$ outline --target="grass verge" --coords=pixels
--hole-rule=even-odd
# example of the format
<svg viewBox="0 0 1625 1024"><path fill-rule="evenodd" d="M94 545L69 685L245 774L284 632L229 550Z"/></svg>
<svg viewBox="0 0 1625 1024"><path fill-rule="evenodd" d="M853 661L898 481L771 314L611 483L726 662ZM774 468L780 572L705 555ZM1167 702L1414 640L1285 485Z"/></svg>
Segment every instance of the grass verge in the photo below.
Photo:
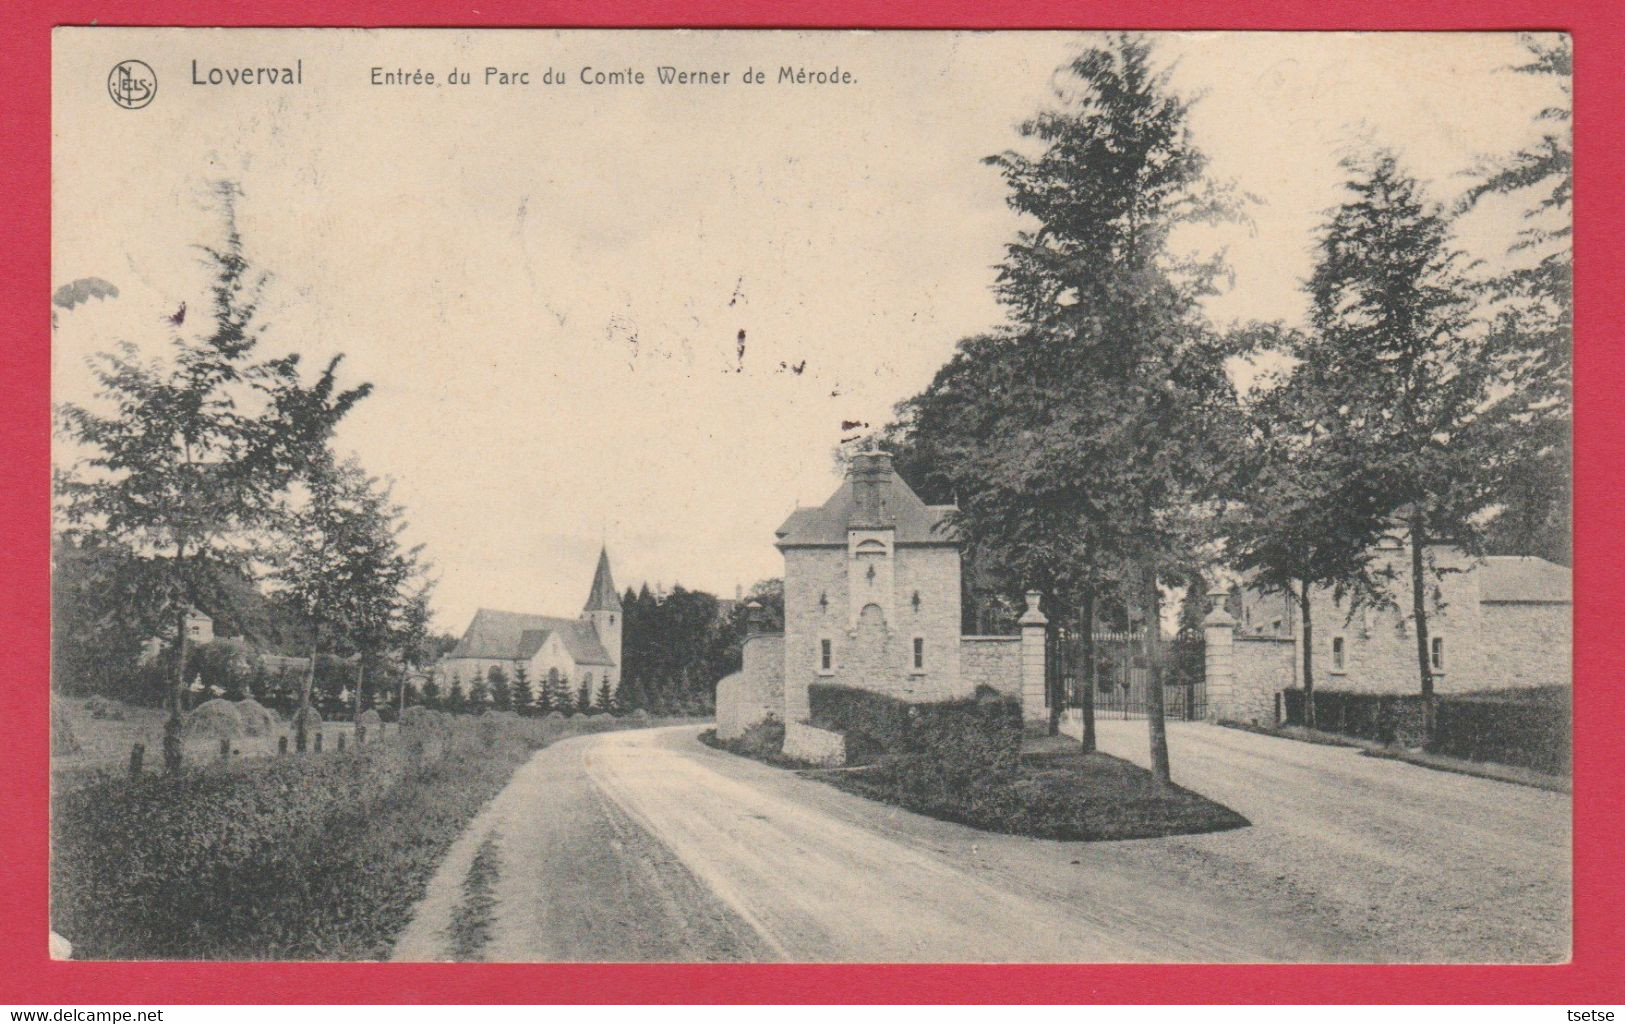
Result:
<svg viewBox="0 0 1625 1024"><path fill-rule="evenodd" d="M494 834L486 837L479 847L464 880L462 898L455 910L450 925L450 945L455 961L466 962L483 960L483 949L489 937L495 901L493 890L500 873L500 859L498 837Z"/></svg>
<svg viewBox="0 0 1625 1024"><path fill-rule="evenodd" d="M781 768L798 769L810 767L800 761L784 756L782 752L785 730L782 723L772 718L747 728L741 737L731 740L721 740L713 728L702 732L698 738L703 743L714 748L767 763Z"/></svg>
<svg viewBox="0 0 1625 1024"><path fill-rule="evenodd" d="M449 846L487 802L537 749L569 736L665 723L613 718L529 719L489 716L453 719L431 758L414 754L411 744L395 741L351 750L190 768L175 777L150 776L132 781L116 774L52 796L51 928L73 943L76 959L317 960L385 959Z"/></svg>

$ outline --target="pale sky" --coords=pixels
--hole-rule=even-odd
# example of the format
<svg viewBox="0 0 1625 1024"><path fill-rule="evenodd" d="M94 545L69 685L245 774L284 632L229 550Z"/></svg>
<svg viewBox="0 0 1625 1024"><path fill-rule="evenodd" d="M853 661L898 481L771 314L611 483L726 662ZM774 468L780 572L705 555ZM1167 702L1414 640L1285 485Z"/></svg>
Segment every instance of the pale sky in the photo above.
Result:
<svg viewBox="0 0 1625 1024"><path fill-rule="evenodd" d="M125 338L159 353L167 315L185 300L195 316L208 308L193 246L218 227L201 205L210 178L234 178L245 194L239 218L251 259L270 272L267 350L299 349L313 365L343 351L348 382L373 381L376 391L341 425L336 446L395 483L438 574L438 628L460 633L476 606L573 615L585 598L600 541L608 541L618 585L679 582L723 595L783 570L772 532L796 503L819 504L837 484L832 457L844 420L883 424L895 403L920 390L962 337L999 325L992 270L1018 223L985 156L1020 143L1014 127L1047 100L1052 73L1089 38L1075 33L756 33L59 29L55 40L53 286L90 275L113 282L121 295L59 313L52 384L58 400L89 396L85 356ZM1216 175L1259 197L1250 225L1189 232L1179 240L1195 251L1227 246L1235 284L1209 306L1215 319L1301 319L1314 225L1338 197L1338 159L1362 139L1392 147L1446 199L1480 157L1508 152L1534 138L1534 113L1561 100L1552 83L1501 71L1522 56L1512 35L1184 33L1156 37L1182 91L1202 94L1191 123ZM302 63L302 86L192 85L197 68ZM107 71L134 56L155 69L160 87L150 106L126 111L108 98ZM1517 226L1515 204L1497 203L1463 224L1463 245L1493 262ZM372 86L372 67L475 72L470 86ZM653 84L658 64L730 71L725 86ZM781 65L850 71L851 85L776 84ZM643 70L651 85L581 85L582 67ZM479 85L486 65L530 72L530 87ZM766 69L766 85L740 85L744 68ZM539 84L550 67L568 84Z"/></svg>

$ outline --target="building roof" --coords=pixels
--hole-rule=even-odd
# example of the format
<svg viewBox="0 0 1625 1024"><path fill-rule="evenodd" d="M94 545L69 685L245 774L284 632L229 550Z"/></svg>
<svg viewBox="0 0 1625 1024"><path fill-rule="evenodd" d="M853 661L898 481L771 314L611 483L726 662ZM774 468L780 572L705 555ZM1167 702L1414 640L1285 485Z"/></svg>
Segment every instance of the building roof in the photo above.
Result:
<svg viewBox="0 0 1625 1024"><path fill-rule="evenodd" d="M447 659L472 658L517 661L532 658L551 634L557 634L570 657L578 664L614 666L615 662L602 645L591 623L578 620L482 608L478 610L457 646L447 655Z"/></svg>
<svg viewBox="0 0 1625 1024"><path fill-rule="evenodd" d="M1480 580L1480 601L1484 603L1550 603L1567 604L1572 602L1572 570L1535 556L1488 556L1477 572Z"/></svg>
<svg viewBox="0 0 1625 1024"><path fill-rule="evenodd" d="M612 578L606 548L601 548L600 556L588 598L584 607L584 611L613 611L618 612L622 610L622 604Z"/></svg>
<svg viewBox="0 0 1625 1024"><path fill-rule="evenodd" d="M902 479L894 474L883 485L884 509L894 528L894 543L898 545L958 545L957 537L946 519L955 506L927 506ZM776 532L778 547L846 546L848 529L856 509L852 480L848 479L821 507L795 509Z"/></svg>

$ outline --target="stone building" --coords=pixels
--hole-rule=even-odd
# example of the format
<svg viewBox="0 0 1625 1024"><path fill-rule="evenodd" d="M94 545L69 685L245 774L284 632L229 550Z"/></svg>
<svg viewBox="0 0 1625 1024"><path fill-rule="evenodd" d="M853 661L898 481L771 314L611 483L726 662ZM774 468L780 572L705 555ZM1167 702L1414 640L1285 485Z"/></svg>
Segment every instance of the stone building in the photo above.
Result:
<svg viewBox="0 0 1625 1024"><path fill-rule="evenodd" d="M194 606L188 608L184 621L187 642L194 647L206 645L213 642L215 638L213 619L207 614ZM144 642L139 658L140 662L144 664L154 662L165 649L173 645L174 629L171 627L162 631L159 636L150 638Z"/></svg>
<svg viewBox="0 0 1625 1024"><path fill-rule="evenodd" d="M1429 657L1436 693L1445 694L1571 684L1572 625L1571 569L1531 556L1490 556L1477 560L1451 545L1431 546L1427 556L1441 571L1427 574ZM1316 685L1328 690L1410 694L1419 689L1418 651L1410 614L1410 551L1399 538L1386 538L1375 552L1377 570L1391 575L1387 584L1392 606L1355 608L1324 588L1311 593L1312 651ZM1210 616L1208 641L1227 643L1225 674L1233 677L1234 718L1261 721L1273 716L1274 692L1301 685L1303 632L1295 598L1242 588L1238 615ZM1215 698L1211 664L1209 701Z"/></svg>
<svg viewBox="0 0 1625 1024"><path fill-rule="evenodd" d="M784 557L784 630L782 635L755 633L746 641L742 671L718 686L719 735L729 739L770 714L786 723L786 752L810 760L830 760L830 738L808 727L810 686L820 683L867 689L908 701L926 702L971 697L982 684L1018 697L1032 684L1039 702L1030 717L1043 718L1043 618L1034 607L1023 621L1025 637L962 637L960 545L948 521L952 506L927 506L894 471L889 453L868 450L855 456L843 484L821 506L795 509L777 531L775 543ZM1027 666L1024 652L1038 654L1036 666Z"/></svg>
<svg viewBox="0 0 1625 1024"><path fill-rule="evenodd" d="M612 693L619 687L623 621L622 606L612 578L607 551L602 549L587 601L576 619L482 608L477 611L459 642L436 666L437 684L444 689L456 680L467 690L476 679L488 679L491 668L499 666L510 681L522 665L533 688L550 679L569 681L573 690L585 685L594 696L606 681Z"/></svg>

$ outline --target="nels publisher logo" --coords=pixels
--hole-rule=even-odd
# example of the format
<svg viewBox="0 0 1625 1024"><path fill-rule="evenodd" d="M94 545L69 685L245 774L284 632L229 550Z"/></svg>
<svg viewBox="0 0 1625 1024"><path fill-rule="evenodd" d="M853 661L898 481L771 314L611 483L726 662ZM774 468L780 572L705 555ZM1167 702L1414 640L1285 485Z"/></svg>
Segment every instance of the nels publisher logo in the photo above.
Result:
<svg viewBox="0 0 1625 1024"><path fill-rule="evenodd" d="M143 61L131 59L122 61L114 66L108 77L107 87L110 96L117 105L126 109L139 109L150 103L156 94L157 78L152 68Z"/></svg>

